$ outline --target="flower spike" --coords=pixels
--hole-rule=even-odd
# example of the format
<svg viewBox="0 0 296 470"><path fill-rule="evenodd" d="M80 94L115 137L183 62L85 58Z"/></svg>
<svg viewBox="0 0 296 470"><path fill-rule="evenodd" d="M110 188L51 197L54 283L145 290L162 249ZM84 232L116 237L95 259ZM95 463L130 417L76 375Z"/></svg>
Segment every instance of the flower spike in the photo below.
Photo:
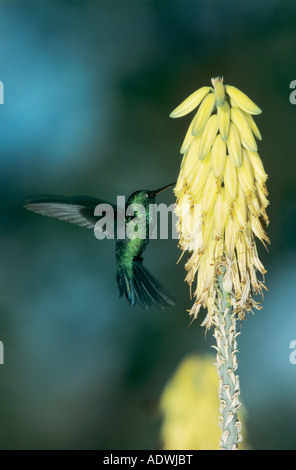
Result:
<svg viewBox="0 0 296 470"><path fill-rule="evenodd" d="M257 280L257 273L265 274L264 268L259 260L254 238L258 238L264 243L270 242L264 230L269 221L265 211L268 204L266 184L267 176L258 152L257 139L261 140L261 134L252 116L261 113L260 108L246 95L235 87L223 84L223 78L212 78L212 87L203 87L196 91L173 112L173 117L181 116L198 106L197 112L190 125L182 146L184 157L175 191L177 198L176 212L179 217L179 226L180 231L179 246L183 251L195 245L198 249L189 251L189 258L185 266L188 272L188 279L193 290L195 301L190 313L195 318L201 307L209 309L205 324L208 328L212 326L217 296L217 280L225 266L227 275L223 284L228 288L229 299L237 317L243 319L247 312L258 306L253 298L255 293L262 292L263 283ZM199 236L192 225L194 206L200 204L201 223ZM182 205L185 199L190 202L188 211L182 213ZM198 235L201 239L198 244L193 245ZM190 217L191 224L186 222L186 217ZM194 289L192 284L195 278L197 282Z"/></svg>

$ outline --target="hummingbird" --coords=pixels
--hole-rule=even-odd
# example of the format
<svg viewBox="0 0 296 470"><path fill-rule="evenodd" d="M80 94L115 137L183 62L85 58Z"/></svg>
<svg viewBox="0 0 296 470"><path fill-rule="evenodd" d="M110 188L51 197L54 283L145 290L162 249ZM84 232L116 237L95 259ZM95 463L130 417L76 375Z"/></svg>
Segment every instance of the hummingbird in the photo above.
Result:
<svg viewBox="0 0 296 470"><path fill-rule="evenodd" d="M127 208L140 205L145 209L135 214L139 224L134 230L139 232L139 236L131 237L126 236L118 238L117 233L117 226L116 222L118 209L115 205L94 197L82 196L67 197L59 196L38 196L28 199L24 207L30 211L43 215L65 221L90 229L96 229L97 222L101 219L101 215L95 215L95 208L100 204L107 204L112 207L115 224L114 237L116 241L115 257L117 268L116 278L120 296L125 295L131 306L137 304L146 309L153 305L163 310L167 305L174 306L176 302L173 298L161 284L143 265L143 254L149 242L149 226L154 226L156 219L156 213L149 210L150 205L155 203L155 198L159 194L176 183L172 183L156 190L138 190L131 194L126 201L123 218L125 230L136 218L128 214Z"/></svg>

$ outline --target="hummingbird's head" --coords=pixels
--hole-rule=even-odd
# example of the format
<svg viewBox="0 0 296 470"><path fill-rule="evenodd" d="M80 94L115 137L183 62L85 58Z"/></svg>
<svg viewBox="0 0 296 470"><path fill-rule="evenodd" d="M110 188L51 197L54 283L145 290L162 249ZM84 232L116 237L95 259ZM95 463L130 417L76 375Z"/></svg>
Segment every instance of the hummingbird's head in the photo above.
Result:
<svg viewBox="0 0 296 470"><path fill-rule="evenodd" d="M155 198L159 193L172 186L176 183L172 183L170 184L157 190L142 190L134 192L128 199L127 202L127 206L131 204L140 204L146 208L148 208L149 204L153 204L155 200Z"/></svg>

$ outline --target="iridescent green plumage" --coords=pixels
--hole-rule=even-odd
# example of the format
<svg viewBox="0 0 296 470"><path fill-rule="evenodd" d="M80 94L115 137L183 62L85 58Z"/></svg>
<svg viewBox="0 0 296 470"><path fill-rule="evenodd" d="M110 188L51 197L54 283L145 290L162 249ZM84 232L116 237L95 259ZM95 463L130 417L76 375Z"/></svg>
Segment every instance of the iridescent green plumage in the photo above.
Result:
<svg viewBox="0 0 296 470"><path fill-rule="evenodd" d="M143 308L147 308L153 304L162 309L168 304L175 305L175 301L165 289L143 265L142 255L149 242L149 229L153 228L155 221L155 212L148 209L154 202L157 194L171 185L169 185L157 191L142 190L134 193L129 197L126 204L126 209L135 205L135 213L137 205L145 208L145 214L138 214L138 221L132 218L129 220L128 216L125 218L126 228L128 224L138 224L138 230L139 236L133 239L117 240L116 245L117 278L120 294L125 294L132 305L138 302Z"/></svg>

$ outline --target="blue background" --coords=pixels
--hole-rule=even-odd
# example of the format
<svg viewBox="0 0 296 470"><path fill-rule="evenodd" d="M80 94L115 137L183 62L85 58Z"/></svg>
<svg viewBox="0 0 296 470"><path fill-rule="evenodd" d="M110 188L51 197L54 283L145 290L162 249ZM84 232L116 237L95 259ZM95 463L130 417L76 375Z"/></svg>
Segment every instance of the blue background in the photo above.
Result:
<svg viewBox="0 0 296 470"><path fill-rule="evenodd" d="M124 299L119 299L115 278L114 244L111 240L99 241L89 231L27 212L22 208L25 198L42 193L66 195L87 194L115 202L117 195L125 195L142 188L154 189L176 180L180 163L179 149L190 119L170 120L167 115L192 91L209 84L212 76L223 75L226 81L247 93L264 111L257 119L263 137L259 150L269 177L270 205L268 212L271 222L269 233L272 242L269 253L259 246L260 256L268 271L266 281L268 289L262 310L243 322L238 340L241 397L247 411L246 423L249 445L255 449L295 449L296 390L296 366L290 363L290 342L296 339L296 246L296 107L289 102L289 83L295 79L296 7L293 1L163 1L96 1L0 2L0 79L4 85L4 105L0 105L0 192L1 202L0 337L5 347L5 365L0 366L0 448L6 449L152 449L161 446L158 400L167 381L187 353L208 353L213 342L210 332L205 339L201 323L204 313L190 327L187 312L191 305L182 261L176 266L180 253L175 241L154 240L145 253L145 264L177 298L177 306L166 310L131 308ZM159 195L159 202L174 202L172 191Z"/></svg>

